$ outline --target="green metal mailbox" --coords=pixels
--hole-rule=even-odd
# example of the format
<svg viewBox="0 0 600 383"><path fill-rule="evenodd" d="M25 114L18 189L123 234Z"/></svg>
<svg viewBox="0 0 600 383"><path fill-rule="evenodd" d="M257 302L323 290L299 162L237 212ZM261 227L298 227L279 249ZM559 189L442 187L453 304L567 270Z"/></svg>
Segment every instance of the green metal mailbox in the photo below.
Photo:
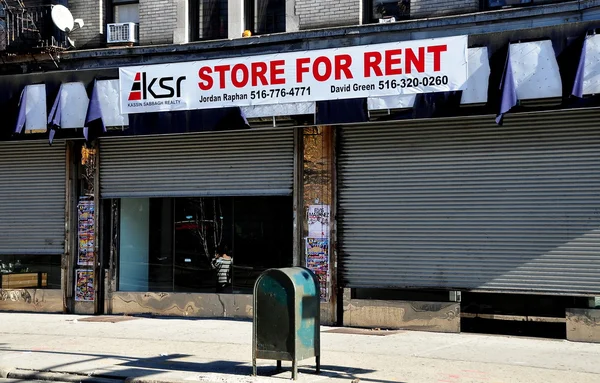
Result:
<svg viewBox="0 0 600 383"><path fill-rule="evenodd" d="M254 289L253 355L253 375L257 374L256 359L263 359L277 360L277 366L280 370L282 360L292 361L292 378L296 381L298 373L298 362L311 357L316 357L316 372L320 372L320 310L319 283L317 278L313 272L306 268L300 267L266 270L257 280Z"/></svg>

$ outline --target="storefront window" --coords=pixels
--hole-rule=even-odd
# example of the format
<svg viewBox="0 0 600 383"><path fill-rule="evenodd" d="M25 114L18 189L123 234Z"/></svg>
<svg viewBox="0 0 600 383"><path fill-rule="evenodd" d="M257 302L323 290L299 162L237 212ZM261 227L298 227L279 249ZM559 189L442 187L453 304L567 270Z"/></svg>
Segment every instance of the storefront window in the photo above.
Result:
<svg viewBox="0 0 600 383"><path fill-rule="evenodd" d="M119 285L120 289L127 291L148 291L149 285L148 264L149 266L149 238L150 238L148 222L149 222L149 199L139 198L141 199L123 199L121 205L120 258L119 266L120 276Z"/></svg>
<svg viewBox="0 0 600 383"><path fill-rule="evenodd" d="M36 288L61 289L61 272L60 268L61 262L61 255L0 255L0 289L23 289Z"/></svg>
<svg viewBox="0 0 600 383"><path fill-rule="evenodd" d="M222 292L251 293L254 282L261 272L272 267L292 266L292 197L205 197L201 198L163 198L121 199L120 212L119 291L200 292Z"/></svg>

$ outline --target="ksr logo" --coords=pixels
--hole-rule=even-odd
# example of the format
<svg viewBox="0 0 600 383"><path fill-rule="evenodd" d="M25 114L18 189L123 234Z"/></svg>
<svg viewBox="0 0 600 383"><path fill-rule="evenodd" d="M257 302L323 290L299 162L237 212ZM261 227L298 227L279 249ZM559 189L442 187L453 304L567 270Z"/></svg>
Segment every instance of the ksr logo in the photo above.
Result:
<svg viewBox="0 0 600 383"><path fill-rule="evenodd" d="M137 72L128 98L129 101L136 101L145 100L148 98L148 94L155 99L159 99L177 97L181 97L181 85L184 80L186 80L186 76L181 76L174 81L174 77L169 77L153 78L148 81L146 72ZM156 93L155 91L160 89L167 92Z"/></svg>

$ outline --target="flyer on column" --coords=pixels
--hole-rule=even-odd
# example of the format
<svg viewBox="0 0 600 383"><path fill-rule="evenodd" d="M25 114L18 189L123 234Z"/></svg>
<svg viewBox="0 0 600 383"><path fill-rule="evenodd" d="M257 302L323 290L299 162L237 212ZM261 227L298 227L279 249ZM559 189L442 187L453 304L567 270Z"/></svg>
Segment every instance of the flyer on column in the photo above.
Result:
<svg viewBox="0 0 600 383"><path fill-rule="evenodd" d="M94 233L95 225L94 216L95 208L94 201L89 197L81 197L78 206L78 253L77 264L80 266L92 266L94 263L94 245L95 231Z"/></svg>
<svg viewBox="0 0 600 383"><path fill-rule="evenodd" d="M94 301L94 275L93 270L76 269L75 294L75 301L87 301L89 302Z"/></svg>
<svg viewBox="0 0 600 383"><path fill-rule="evenodd" d="M330 205L314 205L309 205L307 214L308 226L308 236L306 239L306 266L315 273L319 280L320 286L320 298L323 303L329 301L329 291L328 289L330 276L329 271L329 257Z"/></svg>
<svg viewBox="0 0 600 383"><path fill-rule="evenodd" d="M330 205L309 205L308 212L308 237L317 238L329 238Z"/></svg>
<svg viewBox="0 0 600 383"><path fill-rule="evenodd" d="M306 238L306 267L313 271L319 280L320 288L320 298L322 302L328 301L329 297L328 291L329 277L329 238Z"/></svg>

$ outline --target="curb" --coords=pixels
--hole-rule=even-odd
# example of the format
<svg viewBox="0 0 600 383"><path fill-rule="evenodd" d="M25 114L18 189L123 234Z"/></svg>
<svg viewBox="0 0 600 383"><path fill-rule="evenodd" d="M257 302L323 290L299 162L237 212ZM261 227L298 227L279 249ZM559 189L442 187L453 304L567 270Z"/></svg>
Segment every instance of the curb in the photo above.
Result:
<svg viewBox="0 0 600 383"><path fill-rule="evenodd" d="M112 377L100 376L72 373L32 370L28 370L15 368L0 367L0 379L36 380L46 382L82 383L190 383L190 381L176 380L164 380L141 377ZM213 383L206 381L205 383Z"/></svg>
<svg viewBox="0 0 600 383"><path fill-rule="evenodd" d="M148 378L136 377L129 377L124 380L123 383L188 383L193 382L195 381L171 380L164 380ZM204 381L201 383L212 383L214 382Z"/></svg>
<svg viewBox="0 0 600 383"><path fill-rule="evenodd" d="M0 366L0 378L4 379L8 378L8 375L12 372L12 368L9 368Z"/></svg>
<svg viewBox="0 0 600 383"><path fill-rule="evenodd" d="M50 382L81 383L81 382L90 383L123 383L124 379L122 378L109 378L90 375L67 373L44 371L17 369L12 369L0 368L0 378L26 380L36 380Z"/></svg>

